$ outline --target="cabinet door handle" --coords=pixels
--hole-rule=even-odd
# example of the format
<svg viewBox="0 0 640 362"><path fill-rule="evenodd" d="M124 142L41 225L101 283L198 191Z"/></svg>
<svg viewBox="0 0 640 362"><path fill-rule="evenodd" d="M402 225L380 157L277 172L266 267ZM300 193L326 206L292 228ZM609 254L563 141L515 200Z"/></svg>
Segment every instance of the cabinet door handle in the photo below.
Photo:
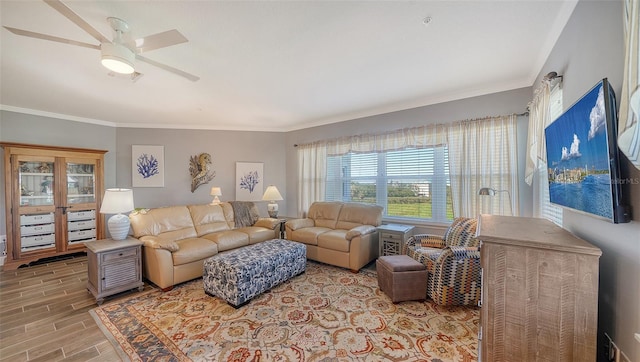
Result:
<svg viewBox="0 0 640 362"><path fill-rule="evenodd" d="M62 209L62 214L65 215L67 210L67 208L71 208L71 206L59 206L56 208L61 209Z"/></svg>
<svg viewBox="0 0 640 362"><path fill-rule="evenodd" d="M106 278L107 277L102 277L102 280L105 280Z"/></svg>

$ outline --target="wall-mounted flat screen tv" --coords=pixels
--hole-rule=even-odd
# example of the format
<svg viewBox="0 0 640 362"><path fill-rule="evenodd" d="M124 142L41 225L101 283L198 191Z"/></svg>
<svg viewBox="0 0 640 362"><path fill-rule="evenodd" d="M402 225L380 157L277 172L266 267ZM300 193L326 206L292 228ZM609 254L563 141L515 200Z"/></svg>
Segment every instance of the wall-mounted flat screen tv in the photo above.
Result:
<svg viewBox="0 0 640 362"><path fill-rule="evenodd" d="M545 129L545 133L550 202L568 208L600 217L615 223L628 222L630 217L628 209L621 205L622 194L617 141L617 117L615 95L606 77L598 83Z"/></svg>

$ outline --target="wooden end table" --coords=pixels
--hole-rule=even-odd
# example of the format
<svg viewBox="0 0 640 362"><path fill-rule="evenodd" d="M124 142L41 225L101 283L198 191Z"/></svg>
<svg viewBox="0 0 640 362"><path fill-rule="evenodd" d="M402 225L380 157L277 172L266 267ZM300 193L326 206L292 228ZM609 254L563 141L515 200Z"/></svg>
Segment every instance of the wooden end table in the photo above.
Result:
<svg viewBox="0 0 640 362"><path fill-rule="evenodd" d="M144 243L137 239L130 237L126 239L118 241L110 239L105 239L86 242L88 262L88 289L94 296L98 305L102 304L105 297L136 288L140 291L144 289L144 284L142 280L142 274L141 247Z"/></svg>

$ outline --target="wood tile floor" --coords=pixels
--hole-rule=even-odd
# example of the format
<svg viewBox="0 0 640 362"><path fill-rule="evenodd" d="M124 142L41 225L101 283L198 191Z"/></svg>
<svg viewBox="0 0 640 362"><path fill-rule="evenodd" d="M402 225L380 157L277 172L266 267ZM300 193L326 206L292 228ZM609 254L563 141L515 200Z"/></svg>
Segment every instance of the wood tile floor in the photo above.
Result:
<svg viewBox="0 0 640 362"><path fill-rule="evenodd" d="M83 254L78 254L10 271L0 271L0 361L116 361L120 360L114 348L102 333L89 313L91 309L97 306L92 294L87 289L87 257ZM123 293L120 297L130 296L133 292ZM107 299L106 303L119 297L116 296ZM145 284L145 289L152 288Z"/></svg>

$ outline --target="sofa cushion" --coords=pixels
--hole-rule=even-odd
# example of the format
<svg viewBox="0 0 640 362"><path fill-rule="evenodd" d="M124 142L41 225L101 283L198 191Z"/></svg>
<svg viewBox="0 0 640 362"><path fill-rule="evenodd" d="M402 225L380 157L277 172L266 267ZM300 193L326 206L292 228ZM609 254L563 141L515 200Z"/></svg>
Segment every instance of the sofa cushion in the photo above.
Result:
<svg viewBox="0 0 640 362"><path fill-rule="evenodd" d="M426 266L428 271L433 274L435 268L434 267L435 263L445 249L424 247L420 247L413 249L407 249L407 255Z"/></svg>
<svg viewBox="0 0 640 362"><path fill-rule="evenodd" d="M383 209L381 206L368 204L356 203L345 203L341 209L335 227L337 229L343 229L348 230L363 225L379 226L382 222L382 213Z"/></svg>
<svg viewBox="0 0 640 362"><path fill-rule="evenodd" d="M197 234L189 210L186 206L174 206L170 207L166 207L151 209L144 212L133 212L129 216L134 235L137 238L148 235L161 236L166 240L178 240L197 237Z"/></svg>
<svg viewBox="0 0 640 362"><path fill-rule="evenodd" d="M336 229L334 230L328 231L322 234L318 235L317 243L318 247L326 249L339 251L344 252L350 252L350 241L346 239L347 230Z"/></svg>
<svg viewBox="0 0 640 362"><path fill-rule="evenodd" d="M176 241L179 246L179 250L172 253L173 261L173 265L180 265L190 263L195 261L202 260L217 254L219 249L215 243L205 239L199 238L189 238Z"/></svg>
<svg viewBox="0 0 640 362"><path fill-rule="evenodd" d="M230 228L222 208L220 205L201 204L203 205L189 205L188 207L198 236L209 234L215 232L229 230Z"/></svg>
<svg viewBox="0 0 640 362"><path fill-rule="evenodd" d="M342 202L315 202L310 206L307 218L313 219L316 227L322 227L332 229L336 228L336 225L339 214L343 204Z"/></svg>
<svg viewBox="0 0 640 362"><path fill-rule="evenodd" d="M217 244L218 250L220 252L244 246L249 245L249 236L245 233L239 231L233 230L226 231L221 231L205 235L201 237L212 241Z"/></svg>
<svg viewBox="0 0 640 362"><path fill-rule="evenodd" d="M317 245L318 236L324 233L331 231L331 229L324 227L307 227L309 228L304 228L293 231L286 237L290 240L296 241L311 245Z"/></svg>
<svg viewBox="0 0 640 362"><path fill-rule="evenodd" d="M275 231L272 229L268 229L263 227L249 226L250 227L245 227L234 230L247 234L249 238L249 244L253 244L264 241L274 239L275 237Z"/></svg>

